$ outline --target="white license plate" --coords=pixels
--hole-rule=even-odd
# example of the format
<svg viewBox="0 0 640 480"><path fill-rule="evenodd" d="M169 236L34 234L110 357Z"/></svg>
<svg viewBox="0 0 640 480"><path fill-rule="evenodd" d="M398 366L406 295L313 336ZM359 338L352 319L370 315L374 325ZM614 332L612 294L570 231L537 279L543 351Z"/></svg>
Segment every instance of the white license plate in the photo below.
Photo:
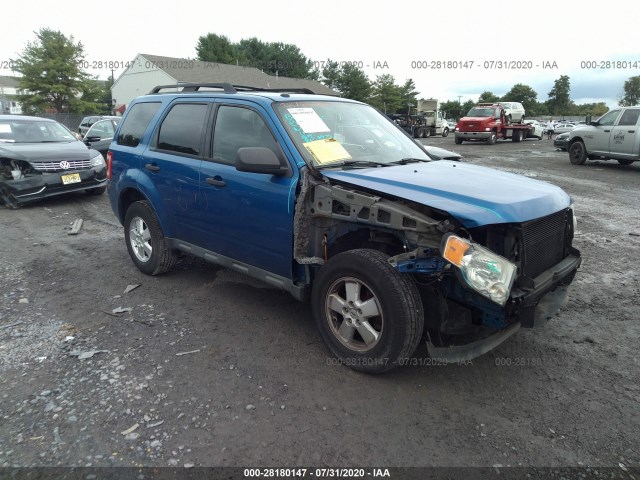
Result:
<svg viewBox="0 0 640 480"><path fill-rule="evenodd" d="M71 174L63 175L61 177L62 183L65 185L75 183L80 183L81 181L80 174L78 173L73 173L75 174Z"/></svg>

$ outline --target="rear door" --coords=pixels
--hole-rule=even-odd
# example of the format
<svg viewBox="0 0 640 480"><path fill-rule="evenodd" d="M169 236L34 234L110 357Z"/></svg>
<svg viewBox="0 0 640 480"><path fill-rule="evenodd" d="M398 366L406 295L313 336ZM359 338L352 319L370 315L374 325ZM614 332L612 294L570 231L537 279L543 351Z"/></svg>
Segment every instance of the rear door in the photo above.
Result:
<svg viewBox="0 0 640 480"><path fill-rule="evenodd" d="M290 175L280 176L237 171L235 167L235 160L238 149L244 147L265 147L270 149L284 162L289 163L282 148L282 139L276 129L273 121L261 106L248 101L225 99L223 103L217 104L208 155L202 162L200 182L201 209L199 221L199 228L206 249L286 278L292 278L294 197L298 171L292 168Z"/></svg>
<svg viewBox="0 0 640 480"><path fill-rule="evenodd" d="M610 154L623 157L637 157L640 152L634 151L634 147L637 143L638 133L638 121L640 117L640 108L627 108L620 117L617 124L612 130L609 144Z"/></svg>
<svg viewBox="0 0 640 480"><path fill-rule="evenodd" d="M145 153L141 171L153 185L153 190L161 197L153 201L156 206L158 201L162 203L163 215L169 226L170 236L196 245L200 239L198 230L196 226L199 220L198 201L200 167L204 153L205 135L212 103L198 99L179 98L168 107L154 132L148 149Z"/></svg>

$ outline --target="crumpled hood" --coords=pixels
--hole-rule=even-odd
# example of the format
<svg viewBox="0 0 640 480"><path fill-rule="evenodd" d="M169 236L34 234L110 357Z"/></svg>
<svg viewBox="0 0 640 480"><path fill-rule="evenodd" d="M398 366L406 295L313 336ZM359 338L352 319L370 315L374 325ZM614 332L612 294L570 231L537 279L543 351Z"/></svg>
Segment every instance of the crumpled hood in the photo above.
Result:
<svg viewBox="0 0 640 480"><path fill-rule="evenodd" d="M0 143L0 157L34 162L60 161L64 160L71 161L88 160L92 155L88 147L83 143L79 141L72 141L70 142L32 143Z"/></svg>
<svg viewBox="0 0 640 480"><path fill-rule="evenodd" d="M571 202L570 196L558 187L545 182L485 167L463 163L442 160L433 162L389 167L346 170L323 171L324 175L330 179L409 200L447 212L467 227L474 227L491 224L506 223L518 223L549 215L569 206Z"/></svg>

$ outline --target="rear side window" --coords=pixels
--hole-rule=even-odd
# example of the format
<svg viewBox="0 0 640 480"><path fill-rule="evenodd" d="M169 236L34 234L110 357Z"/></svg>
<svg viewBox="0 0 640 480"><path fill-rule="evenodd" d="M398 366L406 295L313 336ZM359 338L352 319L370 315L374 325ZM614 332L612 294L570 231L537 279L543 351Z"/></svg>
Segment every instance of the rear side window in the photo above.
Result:
<svg viewBox="0 0 640 480"><path fill-rule="evenodd" d="M150 102L148 103L139 103L134 105L124 121L117 138L117 143L124 146L135 147L140 143L142 137L148 126L150 121L158 110L161 104L160 102Z"/></svg>
<svg viewBox="0 0 640 480"><path fill-rule="evenodd" d="M202 132L206 122L207 108L207 104L178 104L173 106L163 121L159 131L157 149L167 150L179 153L193 155L201 155L201 149Z"/></svg>
<svg viewBox="0 0 640 480"><path fill-rule="evenodd" d="M622 115L618 124L618 125L623 126L634 126L637 122L640 115L640 109L627 109Z"/></svg>

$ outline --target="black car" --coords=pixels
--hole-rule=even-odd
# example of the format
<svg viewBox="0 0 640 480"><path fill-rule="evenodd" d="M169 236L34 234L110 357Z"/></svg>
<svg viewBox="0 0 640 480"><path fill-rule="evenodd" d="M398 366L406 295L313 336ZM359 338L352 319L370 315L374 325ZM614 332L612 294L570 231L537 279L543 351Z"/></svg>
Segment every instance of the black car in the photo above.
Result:
<svg viewBox="0 0 640 480"><path fill-rule="evenodd" d="M101 120L93 124L86 133L83 140L85 144L90 148L97 150L105 156L113 139L116 128L121 118L120 116L115 118L112 118Z"/></svg>
<svg viewBox="0 0 640 480"><path fill-rule="evenodd" d="M14 209L25 203L55 195L83 190L90 194L97 195L104 193L106 186L106 165L103 156L96 150L90 149L84 144L76 139L69 130L54 120L35 117L12 115L0 115L0 202Z"/></svg>

